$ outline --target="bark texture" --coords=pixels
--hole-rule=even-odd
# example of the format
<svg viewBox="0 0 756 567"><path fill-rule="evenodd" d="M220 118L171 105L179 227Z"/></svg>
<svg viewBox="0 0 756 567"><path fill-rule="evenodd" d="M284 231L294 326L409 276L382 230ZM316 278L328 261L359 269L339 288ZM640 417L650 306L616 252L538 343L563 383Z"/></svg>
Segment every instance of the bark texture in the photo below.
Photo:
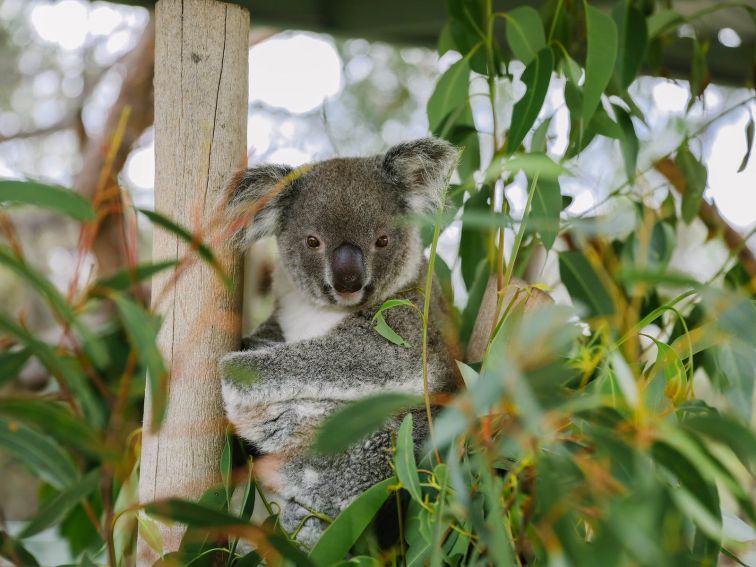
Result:
<svg viewBox="0 0 756 567"><path fill-rule="evenodd" d="M87 140L82 152L83 165L74 183L78 192L94 202L98 208L110 211L101 221L98 233L93 245L100 276L107 276L127 266L128 248L125 235L121 192L117 177L123 166L134 143L153 122L153 84L155 41L154 18L151 18L143 32L137 45L124 62L126 70L118 97L110 109L102 135ZM124 128L118 128L123 120Z"/></svg>
<svg viewBox="0 0 756 567"><path fill-rule="evenodd" d="M196 231L208 225L217 211L221 190L230 173L245 164L246 135L249 13L236 5L207 0L161 0L156 7L155 127L156 172L155 195L157 211ZM236 284L233 292L227 289L207 263L196 263L179 275L167 273L153 280L152 305L163 317L158 346L171 370L167 412L158 432L154 432L148 390L146 399L141 461L140 498L142 502L173 496L196 499L210 486L220 481L219 461L225 428L216 360L223 354L239 347L241 274L239 258L227 250L216 248L217 258ZM192 253L190 245L157 228L153 240L153 260L181 258ZM183 530L178 526L162 532L165 553L177 549ZM151 565L157 557L141 537L138 546L138 564ZM203 233L204 240L212 240L212 235Z"/></svg>

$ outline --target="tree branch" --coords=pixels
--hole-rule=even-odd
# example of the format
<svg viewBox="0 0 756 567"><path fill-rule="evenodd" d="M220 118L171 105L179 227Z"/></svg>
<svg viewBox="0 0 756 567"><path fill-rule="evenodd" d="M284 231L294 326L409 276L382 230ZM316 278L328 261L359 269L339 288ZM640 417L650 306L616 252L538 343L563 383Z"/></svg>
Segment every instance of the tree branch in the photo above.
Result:
<svg viewBox="0 0 756 567"><path fill-rule="evenodd" d="M113 211L101 220L98 234L93 245L100 275L110 274L127 265L128 243L124 226L122 199L117 177L122 168L134 143L153 122L153 87L155 42L154 35L154 22L151 18L134 50L125 58L126 72L117 100L110 109L102 137L88 139L83 150L83 166L74 183L75 188L84 196L94 201L101 207ZM128 120L118 140L114 137L124 113L128 113ZM107 157L110 152L112 160L108 162ZM117 142L118 148L109 147Z"/></svg>
<svg viewBox="0 0 756 567"><path fill-rule="evenodd" d="M724 241L730 251L735 254L750 279L750 288L752 292L756 291L756 257L741 234L729 225L725 219L720 215L716 207L704 200L698 212L698 216L709 230L722 235ZM669 158L664 158L655 164L655 168L665 177L680 195L684 194L686 183L685 177L675 162Z"/></svg>

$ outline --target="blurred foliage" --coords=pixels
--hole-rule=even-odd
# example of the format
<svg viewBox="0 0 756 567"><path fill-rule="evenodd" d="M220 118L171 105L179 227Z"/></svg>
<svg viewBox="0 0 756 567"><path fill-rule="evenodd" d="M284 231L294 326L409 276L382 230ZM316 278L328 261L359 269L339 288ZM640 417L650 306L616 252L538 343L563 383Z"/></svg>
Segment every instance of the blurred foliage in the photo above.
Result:
<svg viewBox="0 0 756 567"><path fill-rule="evenodd" d="M0 398L0 446L44 482L40 509L18 534L0 527L0 555L18 565L35 565L26 540L55 525L80 564L134 564L136 525L149 545L163 554L157 521L176 520L189 526L179 551L164 555L161 565L254 565L284 562L297 565L714 565L724 556L737 563L743 544L753 544L755 437L752 425L756 352L756 277L742 247L728 240L729 257L712 279L701 281L670 269L678 225L696 222L705 209L706 167L694 143L720 115L690 129L678 148L640 167L638 130L646 118L629 90L642 66L654 69L655 42L670 41L687 18L660 2L621 0L610 14L582 2L551 0L542 7L495 12L486 0L451 0L438 52L456 51L461 55L439 79L426 107L431 131L464 149L448 195L447 210L425 234L442 288L452 294L451 271L435 253L441 229L453 221L461 225L459 256L468 299L455 315L463 344L469 339L487 281L494 276L500 292L544 248L557 257L559 274L574 307L552 305L531 311L497 293L500 322L493 327L483 359L461 366L466 385L434 418L424 454L414 454L412 413L397 432L393 476L364 492L332 523L312 550L305 551L277 523L276 506L257 490L249 463L233 468L234 437L229 436L219 464L223 486L210 488L199 502L168 500L136 506L139 434L144 388L151 387L154 415L161 415L168 375L155 343L159 321L133 291L161 270L184 267L168 262L131 266L123 272L62 295L23 255L5 209L28 204L74 218L90 236L102 215L72 193L37 182L0 182L0 263L43 299L64 331L56 344L38 337L8 304L0 313L0 384L12 382L30 358L41 363L58 385L44 394ZM603 214L566 215L563 187L584 150L601 139L619 147L627 180L605 196ZM345 409L327 420L317 448L335 452L380 426L389 415L418 401L386 394ZM569 113L569 143L557 153L545 95L553 83L561 86ZM145 213L150 221L193 243L192 253L178 262L217 264L208 244L157 213ZM399 539L381 548L369 527L387 502L396 502ZM691 66L689 110L706 89L705 46L699 46ZM526 178L527 202L517 214L504 189L516 178ZM667 179L665 199L649 200L639 188L659 172ZM485 131L474 119L473 98L486 98L492 129ZM520 99L502 98L502 86L517 80L525 86ZM270 517L259 526L249 519L258 497ZM89 316L113 305L114 319L97 327ZM379 331L390 340L402 340L378 319ZM86 257L92 238L81 238L78 258ZM484 81L487 90L472 97L471 84ZM370 104L368 84L354 104ZM504 226L514 235L512 247L506 246ZM505 28L505 43L497 41L499 25ZM239 546L240 539L253 543L255 551Z"/></svg>

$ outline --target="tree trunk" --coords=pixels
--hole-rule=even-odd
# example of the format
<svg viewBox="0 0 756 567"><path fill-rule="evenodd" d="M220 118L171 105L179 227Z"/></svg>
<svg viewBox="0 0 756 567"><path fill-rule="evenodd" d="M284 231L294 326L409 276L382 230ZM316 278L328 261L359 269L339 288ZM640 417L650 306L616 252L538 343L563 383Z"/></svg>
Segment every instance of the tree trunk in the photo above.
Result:
<svg viewBox="0 0 756 567"><path fill-rule="evenodd" d="M155 189L156 210L195 230L205 225L216 212L222 187L230 173L246 163L246 137L249 12L236 5L209 0L161 0L156 6L155 131L156 172ZM140 502L174 496L195 499L220 479L219 462L225 430L217 362L221 355L239 347L241 266L238 256L216 248L217 258L236 284L230 292L206 263L196 263L164 290L175 274L167 274L153 280L152 305L164 320L157 341L171 372L167 409L162 427L154 434L148 389L146 400L141 459ZM156 229L153 244L153 260L178 259L191 252L189 245L170 234ZM183 530L180 526L162 529L164 553L177 550ZM140 536L137 559L140 565L151 565L157 556Z"/></svg>
<svg viewBox="0 0 756 567"><path fill-rule="evenodd" d="M117 178L128 156L132 146L153 121L153 83L155 43L153 18L151 18L144 30L138 44L125 60L126 71L118 98L110 109L102 135L88 140L82 151L82 168L73 185L82 195L95 202L98 207L108 208L112 213L104 217L93 245L100 277L111 275L127 265L127 242L124 227L121 192ZM126 127L119 128L123 120ZM130 246L137 246L133 241Z"/></svg>

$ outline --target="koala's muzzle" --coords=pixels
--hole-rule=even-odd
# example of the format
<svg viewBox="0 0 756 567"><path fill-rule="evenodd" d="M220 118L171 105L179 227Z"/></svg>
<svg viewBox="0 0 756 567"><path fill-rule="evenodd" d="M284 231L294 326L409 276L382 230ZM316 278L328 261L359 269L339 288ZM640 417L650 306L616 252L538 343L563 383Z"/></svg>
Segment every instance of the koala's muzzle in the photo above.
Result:
<svg viewBox="0 0 756 567"><path fill-rule="evenodd" d="M335 249L332 255L332 262L331 264L334 289L340 293L350 293L358 291L363 287L365 272L364 258L361 249L351 244L345 243Z"/></svg>

